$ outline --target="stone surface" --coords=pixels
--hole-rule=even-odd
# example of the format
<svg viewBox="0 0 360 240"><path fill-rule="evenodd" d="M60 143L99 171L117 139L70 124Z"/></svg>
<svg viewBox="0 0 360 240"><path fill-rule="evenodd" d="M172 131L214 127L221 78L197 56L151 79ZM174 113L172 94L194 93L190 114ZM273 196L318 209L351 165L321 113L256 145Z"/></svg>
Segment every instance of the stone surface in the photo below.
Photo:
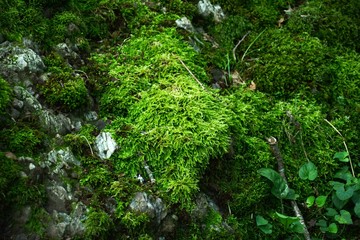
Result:
<svg viewBox="0 0 360 240"><path fill-rule="evenodd" d="M68 59L72 59L74 60L80 57L79 56L75 51L73 51L67 43L60 43L55 46L55 51L60 54L63 58Z"/></svg>
<svg viewBox="0 0 360 240"><path fill-rule="evenodd" d="M47 237L51 239L71 239L75 237L79 237L82 236L85 230L85 227L83 223L86 217L87 207L81 202L77 202L71 212L68 214L64 212L53 211L51 215L52 220L49 224L46 233Z"/></svg>
<svg viewBox="0 0 360 240"><path fill-rule="evenodd" d="M46 160L40 163L40 167L44 168L46 167L50 169L52 174L63 174L65 170L75 166L80 166L80 162L76 159L70 149L67 147L68 148L57 150L53 150L48 153L47 156Z"/></svg>
<svg viewBox="0 0 360 240"><path fill-rule="evenodd" d="M184 17L180 18L182 19L177 19L176 21L176 25L181 28L182 28L191 33L195 33L196 31L191 22L188 18Z"/></svg>
<svg viewBox="0 0 360 240"><path fill-rule="evenodd" d="M155 223L159 225L163 219L167 216L167 210L165 206L160 198L155 198L150 195L149 197L148 194L144 192L137 192L130 204L130 210L135 212L147 214L149 217L155 220Z"/></svg>
<svg viewBox="0 0 360 240"><path fill-rule="evenodd" d="M0 45L0 71L6 75L8 75L12 72L18 72L39 73L44 70L45 66L40 56L33 50L27 47L18 46L15 43L5 42Z"/></svg>
<svg viewBox="0 0 360 240"><path fill-rule="evenodd" d="M102 159L109 159L114 152L117 148L117 145L115 141L109 132L102 132L96 137L95 144L95 149L98 156Z"/></svg>
<svg viewBox="0 0 360 240"><path fill-rule="evenodd" d="M94 111L90 111L84 114L86 121L94 121L98 120L98 114Z"/></svg>
<svg viewBox="0 0 360 240"><path fill-rule="evenodd" d="M57 185L59 183L53 182L53 185L47 186L46 188L48 200L47 203L47 211L50 213L54 211L66 212L66 201L68 201L72 199L72 198L65 188L63 186Z"/></svg>
<svg viewBox="0 0 360 240"><path fill-rule="evenodd" d="M71 131L73 127L70 118L61 113L55 115L52 110L44 109L40 102L37 99L37 98L26 89L19 86L15 86L14 89L15 96L17 100L17 104L18 104L20 108L20 102L23 102L23 107L22 111L26 114L28 113L32 114L36 118L37 118L41 125L48 133L53 134L59 134L63 135ZM14 116L18 117L15 112L14 111Z"/></svg>
<svg viewBox="0 0 360 240"><path fill-rule="evenodd" d="M208 0L202 0L198 2L198 13L204 17L208 17L212 15L213 15L214 21L217 22L221 22L225 17L225 15L222 9L219 5L212 5L210 1Z"/></svg>

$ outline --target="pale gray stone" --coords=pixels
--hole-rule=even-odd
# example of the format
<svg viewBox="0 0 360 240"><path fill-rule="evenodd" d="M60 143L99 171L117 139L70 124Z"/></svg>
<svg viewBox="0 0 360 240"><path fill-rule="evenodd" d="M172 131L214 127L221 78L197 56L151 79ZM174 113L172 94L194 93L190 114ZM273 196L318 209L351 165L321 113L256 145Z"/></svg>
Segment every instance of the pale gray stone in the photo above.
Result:
<svg viewBox="0 0 360 240"><path fill-rule="evenodd" d="M95 149L98 156L102 159L109 159L114 152L117 148L118 145L116 143L109 132L102 132L96 137L95 144Z"/></svg>
<svg viewBox="0 0 360 240"><path fill-rule="evenodd" d="M198 10L199 14L205 17L207 17L213 15L215 23L216 22L221 22L225 17L225 15L222 9L219 5L212 5L212 3L208 0L202 0L198 2Z"/></svg>

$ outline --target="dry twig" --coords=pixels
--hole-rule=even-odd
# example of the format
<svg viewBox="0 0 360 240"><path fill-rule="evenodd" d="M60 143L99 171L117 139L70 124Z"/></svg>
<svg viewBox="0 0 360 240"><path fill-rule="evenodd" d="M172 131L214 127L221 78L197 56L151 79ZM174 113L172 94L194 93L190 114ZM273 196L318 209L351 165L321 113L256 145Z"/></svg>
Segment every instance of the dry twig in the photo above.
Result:
<svg viewBox="0 0 360 240"><path fill-rule="evenodd" d="M278 142L276 138L272 137L271 137L267 139L273 154L277 161L278 165L278 171L280 175L286 183L287 185L287 178L286 178L284 166L282 157L278 146ZM308 230L301 212L298 206L296 201L292 200L291 204L295 213L296 217L298 217L300 222L303 227L304 231L304 236L306 240L311 240L310 234Z"/></svg>
<svg viewBox="0 0 360 240"><path fill-rule="evenodd" d="M240 41L239 39L239 41L233 49L232 51L233 53L233 57L236 62L236 57L235 52L238 47L240 44L246 37L250 32L249 30L243 37Z"/></svg>

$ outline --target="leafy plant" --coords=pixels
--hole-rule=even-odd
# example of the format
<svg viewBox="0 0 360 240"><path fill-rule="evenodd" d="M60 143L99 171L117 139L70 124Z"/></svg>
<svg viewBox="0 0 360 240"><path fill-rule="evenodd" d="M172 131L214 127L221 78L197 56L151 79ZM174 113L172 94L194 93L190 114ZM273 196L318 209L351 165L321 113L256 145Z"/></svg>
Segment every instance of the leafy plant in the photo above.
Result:
<svg viewBox="0 0 360 240"><path fill-rule="evenodd" d="M294 190L289 188L288 184L285 181L280 175L280 174L275 171L272 169L266 168L268 169L263 168L259 170L258 169L259 174L269 179L273 184L271 191L274 196L280 199L284 199L295 200L297 197Z"/></svg>

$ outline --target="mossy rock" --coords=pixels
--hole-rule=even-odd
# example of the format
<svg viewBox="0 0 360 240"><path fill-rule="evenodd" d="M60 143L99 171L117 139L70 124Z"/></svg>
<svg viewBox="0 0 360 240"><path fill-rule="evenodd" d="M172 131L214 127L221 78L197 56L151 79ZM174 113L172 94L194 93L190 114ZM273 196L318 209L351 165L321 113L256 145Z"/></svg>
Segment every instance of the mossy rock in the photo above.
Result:
<svg viewBox="0 0 360 240"><path fill-rule="evenodd" d="M147 162L154 173L164 197L168 198L172 203L180 203L184 207L190 208L191 197L198 189L198 181L212 156L220 156L226 152L229 145L229 121L231 114L216 96L209 90L203 89L182 64L181 60L201 80L208 80L205 72L197 58L196 52L184 43L174 29L167 29L161 32L145 31L127 42L119 50L119 57L110 67L109 72L116 80L110 84L101 101L101 106L108 116L123 116L115 118L109 129L115 136L121 147L116 163L118 170L133 175L144 171L144 162Z"/></svg>
<svg viewBox="0 0 360 240"><path fill-rule="evenodd" d="M48 103L53 107L63 111L72 111L80 109L84 109L87 105L89 98L87 89L83 78L65 69L63 70L57 67L51 69L52 72L49 78L40 88L45 99L47 103Z"/></svg>

